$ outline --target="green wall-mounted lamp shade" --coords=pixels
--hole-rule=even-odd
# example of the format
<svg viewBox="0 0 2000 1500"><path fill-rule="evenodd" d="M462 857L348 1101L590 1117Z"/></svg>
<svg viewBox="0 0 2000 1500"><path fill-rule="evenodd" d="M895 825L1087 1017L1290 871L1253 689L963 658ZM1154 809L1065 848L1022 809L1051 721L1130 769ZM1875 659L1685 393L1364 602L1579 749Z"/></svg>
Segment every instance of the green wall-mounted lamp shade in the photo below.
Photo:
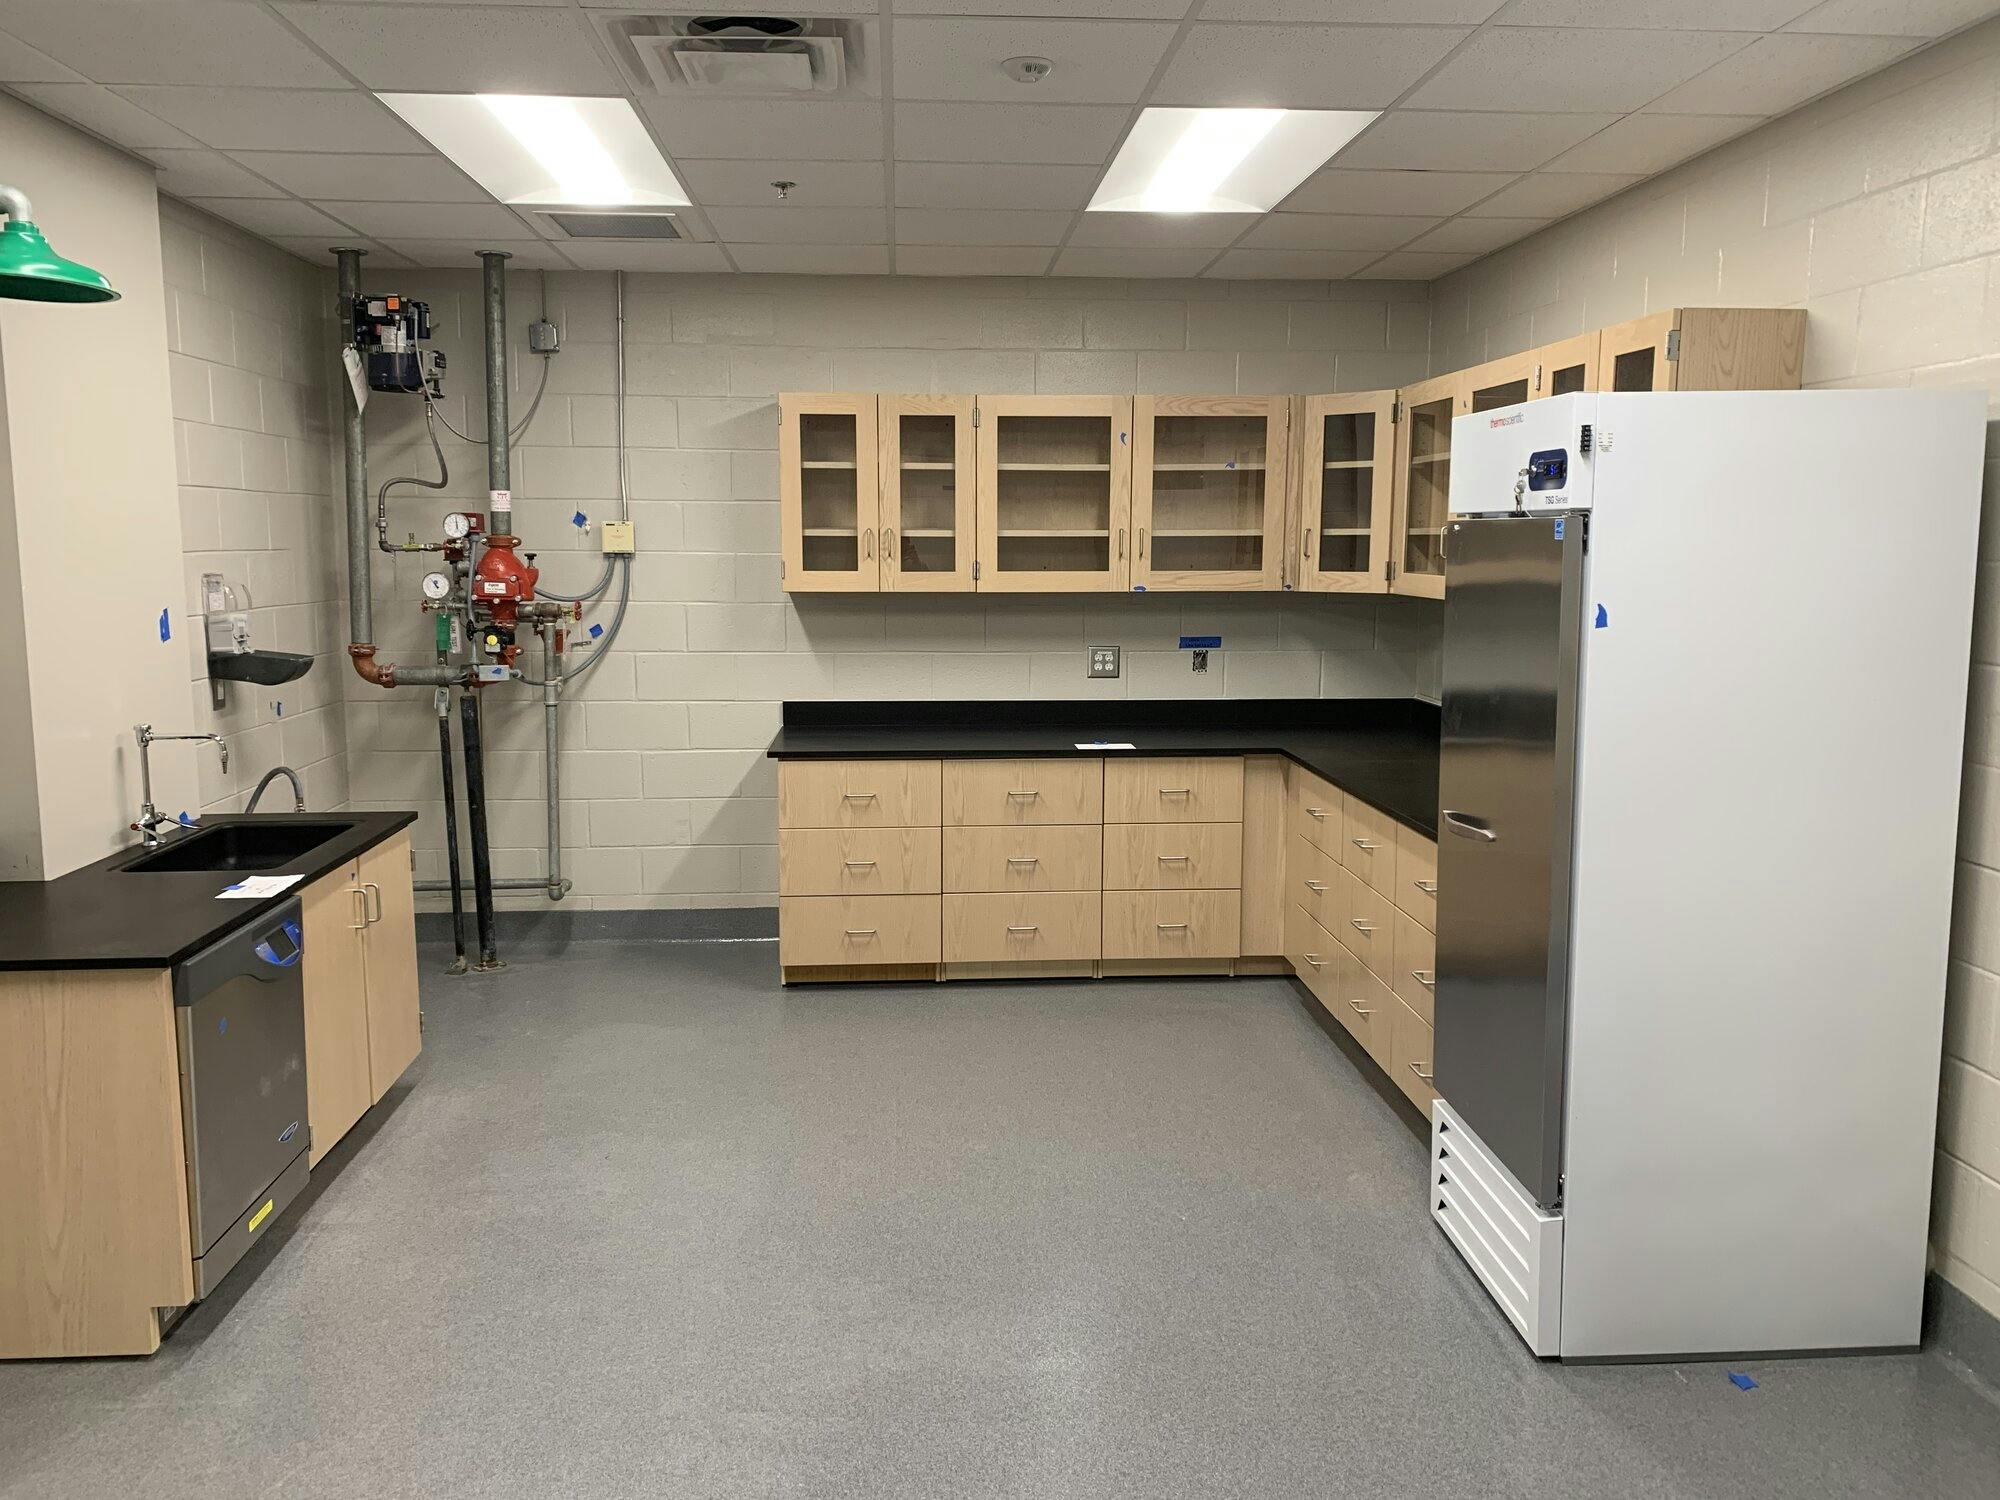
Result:
<svg viewBox="0 0 2000 1500"><path fill-rule="evenodd" d="M19 190L0 186L0 210L8 213L8 221L0 230L0 298L63 303L90 303L117 300L119 296L102 273L56 254L33 221L29 201Z"/></svg>

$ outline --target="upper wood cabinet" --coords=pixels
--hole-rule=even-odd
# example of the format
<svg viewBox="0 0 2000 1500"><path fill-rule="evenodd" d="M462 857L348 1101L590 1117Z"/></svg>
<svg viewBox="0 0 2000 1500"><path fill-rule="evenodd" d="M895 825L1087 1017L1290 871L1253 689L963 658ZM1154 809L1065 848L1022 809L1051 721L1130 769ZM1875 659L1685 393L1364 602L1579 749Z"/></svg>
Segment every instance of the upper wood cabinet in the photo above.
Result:
<svg viewBox="0 0 2000 1500"><path fill-rule="evenodd" d="M962 592L974 588L975 520L975 457L974 402L970 396L884 395L878 399L881 588L898 592Z"/></svg>
<svg viewBox="0 0 2000 1500"><path fill-rule="evenodd" d="M1596 390L1617 391L1796 389L1801 384L1806 316L1802 309L1667 309L1601 330Z"/></svg>
<svg viewBox="0 0 2000 1500"><path fill-rule="evenodd" d="M1142 396L1135 398L1132 421L1134 543L1130 583L1141 590L1267 590L1281 587L1289 471L1290 397Z"/></svg>
<svg viewBox="0 0 2000 1500"><path fill-rule="evenodd" d="M1442 536L1447 516L1451 461L1452 420L1468 399L1463 375L1453 374L1402 389L1396 442L1397 504L1392 535L1398 555L1391 560L1389 592L1443 598Z"/></svg>
<svg viewBox="0 0 2000 1500"><path fill-rule="evenodd" d="M1458 372L1458 414L1478 412L1522 403L1534 397L1537 351L1530 350Z"/></svg>
<svg viewBox="0 0 2000 1500"><path fill-rule="evenodd" d="M1380 593L1388 590L1395 487L1395 390L1305 398L1303 409L1298 587L1307 591Z"/></svg>
<svg viewBox="0 0 2000 1500"><path fill-rule="evenodd" d="M1049 592L1123 590L1129 586L1132 483L1132 397L987 396L979 398L977 528L981 591Z"/></svg>
<svg viewBox="0 0 2000 1500"><path fill-rule="evenodd" d="M1598 378L1601 338L1600 331L1592 331L1536 350L1537 366L1535 387L1531 394L1531 399L1599 390Z"/></svg>
<svg viewBox="0 0 2000 1500"><path fill-rule="evenodd" d="M794 590L875 592L883 586L877 535L879 524L877 398L871 394L786 394L780 397L779 460L782 562L786 588Z"/></svg>

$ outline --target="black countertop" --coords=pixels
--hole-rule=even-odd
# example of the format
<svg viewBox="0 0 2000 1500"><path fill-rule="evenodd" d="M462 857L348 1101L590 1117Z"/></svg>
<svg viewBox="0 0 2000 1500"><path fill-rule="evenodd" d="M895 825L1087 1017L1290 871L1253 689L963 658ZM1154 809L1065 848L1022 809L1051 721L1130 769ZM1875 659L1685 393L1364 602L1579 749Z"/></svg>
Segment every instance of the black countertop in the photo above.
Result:
<svg viewBox="0 0 2000 1500"><path fill-rule="evenodd" d="M0 970L168 967L300 894L312 882L414 823L417 814L411 811L218 815L202 818L202 828L235 823L293 822L346 823L353 826L294 862L262 871L129 873L124 867L153 852L136 846L47 882L0 881ZM247 877L295 875L304 877L283 893L259 900L216 900L217 893Z"/></svg>
<svg viewBox="0 0 2000 1500"><path fill-rule="evenodd" d="M953 702L786 702L782 727L767 753L781 759L1055 758L1094 755L1283 755L1427 837L1437 837L1439 713L1434 705L1410 699L1290 699L1286 700ZM1131 752L1081 749L1083 742L1133 743Z"/></svg>

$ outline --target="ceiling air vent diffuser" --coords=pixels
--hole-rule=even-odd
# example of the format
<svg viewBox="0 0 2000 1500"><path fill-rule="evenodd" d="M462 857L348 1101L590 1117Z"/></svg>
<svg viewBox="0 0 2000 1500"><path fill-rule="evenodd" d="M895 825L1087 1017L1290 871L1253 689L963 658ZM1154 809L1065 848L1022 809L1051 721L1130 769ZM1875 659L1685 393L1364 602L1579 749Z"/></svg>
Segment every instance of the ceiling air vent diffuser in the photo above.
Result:
<svg viewBox="0 0 2000 1500"><path fill-rule="evenodd" d="M673 214L617 211L553 210L541 212L541 216L571 238L596 238L662 240L685 240Z"/></svg>
<svg viewBox="0 0 2000 1500"><path fill-rule="evenodd" d="M672 96L692 93L781 96L838 93L848 84L852 23L842 19L795 19L779 15L707 15L616 18L614 28L655 90Z"/></svg>

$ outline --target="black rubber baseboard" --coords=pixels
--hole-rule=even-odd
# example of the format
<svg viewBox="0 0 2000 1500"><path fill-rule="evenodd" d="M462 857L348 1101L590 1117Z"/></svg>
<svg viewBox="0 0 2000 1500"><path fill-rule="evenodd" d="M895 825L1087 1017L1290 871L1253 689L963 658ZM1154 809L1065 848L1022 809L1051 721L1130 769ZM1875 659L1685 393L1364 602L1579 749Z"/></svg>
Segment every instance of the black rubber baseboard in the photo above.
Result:
<svg viewBox="0 0 2000 1500"><path fill-rule="evenodd" d="M546 910L502 911L495 913L496 938L503 951L508 944L546 945L595 940L630 941L694 941L775 939L778 931L776 907L759 906L708 909L596 910L557 907ZM449 912L426 912L417 915L417 935L421 942L449 944L453 935ZM467 946L476 943L473 916L467 911Z"/></svg>
<svg viewBox="0 0 2000 1500"><path fill-rule="evenodd" d="M2000 1320L1935 1272L1927 1277L1922 1343L1958 1361L1989 1389L2000 1393Z"/></svg>

